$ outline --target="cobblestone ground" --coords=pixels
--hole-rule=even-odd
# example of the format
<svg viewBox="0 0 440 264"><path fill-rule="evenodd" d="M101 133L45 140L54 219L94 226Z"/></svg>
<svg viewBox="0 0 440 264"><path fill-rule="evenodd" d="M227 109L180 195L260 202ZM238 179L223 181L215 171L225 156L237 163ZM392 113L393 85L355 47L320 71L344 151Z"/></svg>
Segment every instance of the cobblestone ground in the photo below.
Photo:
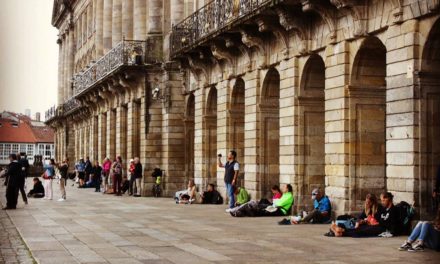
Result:
<svg viewBox="0 0 440 264"><path fill-rule="evenodd" d="M43 200L32 200L26 206L20 201L17 211L6 211L38 263L54 263L58 264L81 263L191 263L306 263L334 264L353 263L440 263L440 253L429 251L419 253L399 252L397 248L405 237L356 239L348 238L328 238L321 235L328 230L328 226L309 225L291 226L279 226L275 223L281 218L233 218L224 212L225 206L203 205L176 205L170 198L146 198L118 197L96 193L90 189L77 189L70 186L67 190L68 200L64 202L56 202L59 197L58 185L54 184L55 195L53 201ZM2 232L2 263L9 260L11 255L26 263L31 263L25 249L9 221L2 213L2 226L8 232ZM0 190L4 204L4 187Z"/></svg>
<svg viewBox="0 0 440 264"><path fill-rule="evenodd" d="M31 256L29 251L22 240L15 226L11 221L9 217L4 210L0 210L0 263L21 263L30 264L35 263Z"/></svg>

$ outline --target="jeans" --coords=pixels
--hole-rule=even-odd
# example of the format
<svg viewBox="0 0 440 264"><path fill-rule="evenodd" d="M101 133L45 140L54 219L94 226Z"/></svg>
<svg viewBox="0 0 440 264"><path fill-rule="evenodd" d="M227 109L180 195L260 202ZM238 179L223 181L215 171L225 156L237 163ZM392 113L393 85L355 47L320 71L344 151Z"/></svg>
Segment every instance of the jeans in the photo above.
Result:
<svg viewBox="0 0 440 264"><path fill-rule="evenodd" d="M235 189L233 185L230 183L225 183L226 188L227 192L227 196L229 197L229 208L233 208L235 207L235 203L234 190Z"/></svg>
<svg viewBox="0 0 440 264"><path fill-rule="evenodd" d="M66 199L66 189L65 191L66 180L65 178L61 178L59 183L60 185L60 189L61 197L62 199Z"/></svg>
<svg viewBox="0 0 440 264"><path fill-rule="evenodd" d="M439 245L440 241L438 241L438 232L440 231L436 231L431 223L427 222L420 221L413 230L411 234L408 239L411 242L415 242L413 241L419 240L423 241L424 245L430 248L436 249Z"/></svg>
<svg viewBox="0 0 440 264"><path fill-rule="evenodd" d="M122 175L114 174L113 175L113 192L118 195L122 194L121 193L121 187L122 179Z"/></svg>
<svg viewBox="0 0 440 264"><path fill-rule="evenodd" d="M53 198L52 183L52 179L44 179L45 198L48 199L52 200Z"/></svg>

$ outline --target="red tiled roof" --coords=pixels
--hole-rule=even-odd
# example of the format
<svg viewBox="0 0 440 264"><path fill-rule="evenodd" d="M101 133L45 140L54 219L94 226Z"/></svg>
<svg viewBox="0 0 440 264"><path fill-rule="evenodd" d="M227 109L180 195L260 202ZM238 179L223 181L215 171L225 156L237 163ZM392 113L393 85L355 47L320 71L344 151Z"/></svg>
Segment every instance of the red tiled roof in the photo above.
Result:
<svg viewBox="0 0 440 264"><path fill-rule="evenodd" d="M32 126L30 118L26 116L8 112L5 112L11 116L10 118L6 117L0 117L0 142L23 143L54 143L54 134L52 129L46 126Z"/></svg>

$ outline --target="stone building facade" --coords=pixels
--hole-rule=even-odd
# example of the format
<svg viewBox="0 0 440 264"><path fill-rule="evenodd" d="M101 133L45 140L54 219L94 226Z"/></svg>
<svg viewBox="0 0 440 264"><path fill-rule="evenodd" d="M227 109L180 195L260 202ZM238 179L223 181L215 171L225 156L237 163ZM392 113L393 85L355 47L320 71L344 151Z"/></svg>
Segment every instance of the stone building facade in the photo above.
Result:
<svg viewBox="0 0 440 264"><path fill-rule="evenodd" d="M239 182L249 190L254 198L267 196L271 185L289 183L294 186L297 208L310 206L310 190L321 185L333 201L333 208L339 212L359 211L366 193L387 190L394 193L397 201L405 200L418 206L423 216L431 207L431 194L440 160L440 52L439 0L260 0L168 1L140 1L99 0L95 1L78 1L64 10L54 11L54 25L60 28L60 55L60 86L60 102L67 102L50 121L57 130L57 152L59 156L88 154L97 159L118 154L129 157L139 155L147 171L156 165L166 169L165 188L169 194L192 177L201 188L213 181L223 190L223 171L216 168L216 155L236 148L242 171ZM88 88L69 90L70 79L76 72L74 84L104 58L124 39L130 39L131 28L134 40L147 40L141 55L143 63L127 62L109 75L94 82ZM96 14L91 26L79 14L86 11ZM155 100L150 93L156 86L160 91L159 99ZM144 194L148 194L149 178L146 172ZM69 110L70 99L80 105ZM73 41L68 37L72 35L83 37ZM66 48L75 47L75 52L65 52ZM55 1L55 7L62 6L62 1Z"/></svg>

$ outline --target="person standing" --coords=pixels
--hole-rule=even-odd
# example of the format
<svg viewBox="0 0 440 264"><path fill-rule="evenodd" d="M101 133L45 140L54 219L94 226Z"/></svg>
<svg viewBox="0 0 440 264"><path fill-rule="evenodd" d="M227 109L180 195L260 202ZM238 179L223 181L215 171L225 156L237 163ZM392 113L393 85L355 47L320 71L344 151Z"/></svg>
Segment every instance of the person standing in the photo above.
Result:
<svg viewBox="0 0 440 264"><path fill-rule="evenodd" d="M135 180L136 192L134 195L136 197L140 197L141 195L141 190L142 172L142 165L140 162L140 161L139 157L135 157L134 162L135 166L133 175Z"/></svg>
<svg viewBox="0 0 440 264"><path fill-rule="evenodd" d="M119 156L118 156L112 166L112 170L113 186L113 191L116 196L121 196L121 192L122 174L122 158Z"/></svg>
<svg viewBox="0 0 440 264"><path fill-rule="evenodd" d="M129 196L132 196L134 194L133 189L134 189L133 187L135 183L134 171L135 169L134 159L131 159L129 165L129 167L127 172L129 183Z"/></svg>
<svg viewBox="0 0 440 264"><path fill-rule="evenodd" d="M85 170L85 182L88 182L90 179L90 175L92 172L93 165L92 164L89 157L87 156L86 158L84 172Z"/></svg>
<svg viewBox="0 0 440 264"><path fill-rule="evenodd" d="M50 159L49 162L49 164L45 165L44 166L45 171L43 175L44 183L45 195L44 199L52 200L53 198L53 193L52 184L55 173L54 165L55 165L54 159Z"/></svg>
<svg viewBox="0 0 440 264"><path fill-rule="evenodd" d="M102 167L102 173L104 177L104 179L102 180L104 183L104 189L103 193L106 193L108 190L108 183L109 179L110 171L112 164L109 158L107 157L106 157L103 162Z"/></svg>
<svg viewBox="0 0 440 264"><path fill-rule="evenodd" d="M22 198L25 204L28 204L28 201L27 196L25 190L26 179L28 175L29 167L29 163L26 157L26 153L21 152L19 156L18 161L21 166L21 171L22 175L20 178L19 186L19 190L22 196Z"/></svg>
<svg viewBox="0 0 440 264"><path fill-rule="evenodd" d="M227 159L229 160L224 164L222 163L221 159L222 155L220 153L218 156L218 167L226 169L225 170L224 180L227 191L227 194L229 198L229 208L225 210L228 212L231 211L229 210L235 207L235 203L234 190L236 183L239 171L239 164L236 160L236 155L237 155L236 151L232 150L228 153Z"/></svg>
<svg viewBox="0 0 440 264"><path fill-rule="evenodd" d="M79 187L82 187L84 185L85 175L85 165L86 165L83 159L81 158L77 164L75 165L75 169L77 173L77 176L79 180Z"/></svg>
<svg viewBox="0 0 440 264"><path fill-rule="evenodd" d="M93 168L92 167L91 180L92 184L95 188L95 192L100 192L101 181L102 167L100 166L98 161L95 161Z"/></svg>
<svg viewBox="0 0 440 264"><path fill-rule="evenodd" d="M18 163L16 154L10 154L9 157L10 163L9 165L6 173L7 181L6 198L7 202L6 207L1 208L4 210L15 209L16 209L19 189L20 179L22 176L21 165Z"/></svg>
<svg viewBox="0 0 440 264"><path fill-rule="evenodd" d="M60 165L58 168L59 168L60 174L60 186L61 198L57 200L60 202L67 200L66 199L66 189L65 187L67 183L67 177L69 165L68 164L68 159L66 158Z"/></svg>

